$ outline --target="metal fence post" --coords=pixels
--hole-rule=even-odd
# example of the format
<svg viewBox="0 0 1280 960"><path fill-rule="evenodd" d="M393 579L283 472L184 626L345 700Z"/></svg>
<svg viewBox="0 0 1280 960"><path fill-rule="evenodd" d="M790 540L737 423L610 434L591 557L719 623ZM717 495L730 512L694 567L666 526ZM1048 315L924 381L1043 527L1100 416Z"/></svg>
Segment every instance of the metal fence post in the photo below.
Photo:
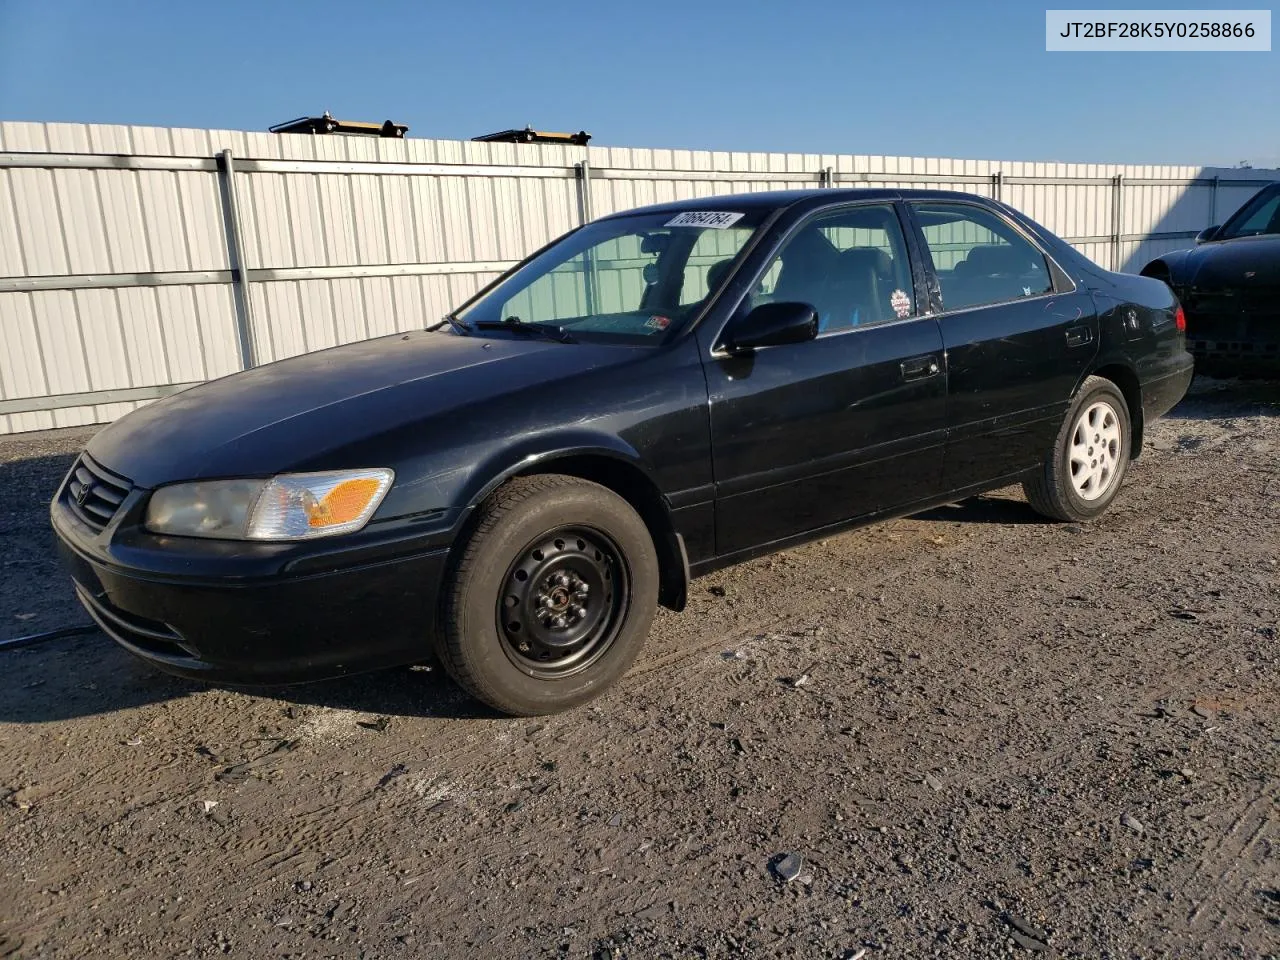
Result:
<svg viewBox="0 0 1280 960"><path fill-rule="evenodd" d="M590 167L588 161L584 160L575 164L575 169L578 191L578 199L580 222L584 225L593 219L590 179Z"/></svg>
<svg viewBox="0 0 1280 960"><path fill-rule="evenodd" d="M991 184L992 198L998 202L1002 200L1003 175L1001 170L991 175Z"/></svg>
<svg viewBox="0 0 1280 960"><path fill-rule="evenodd" d="M575 164L580 222L583 226L593 219L591 196L589 161L584 160ZM597 313L596 298L597 280L596 271L597 267L592 250L589 248L583 251L583 269L584 289L588 313Z"/></svg>
<svg viewBox="0 0 1280 960"><path fill-rule="evenodd" d="M228 248L233 300L236 316L238 345L242 370L248 370L256 365L252 300L249 289L249 277L244 254L243 236L236 187L235 169L232 151L228 148L221 151L218 161L225 231Z"/></svg>
<svg viewBox="0 0 1280 960"><path fill-rule="evenodd" d="M1217 225L1217 214L1218 200L1219 180L1219 176L1213 176L1210 188L1211 192L1210 197L1210 213L1208 226L1213 226Z"/></svg>
<svg viewBox="0 0 1280 960"><path fill-rule="evenodd" d="M1113 177L1113 214L1112 247L1112 271L1119 271L1122 264L1122 253L1123 217L1124 213L1123 202L1123 174L1118 174Z"/></svg>

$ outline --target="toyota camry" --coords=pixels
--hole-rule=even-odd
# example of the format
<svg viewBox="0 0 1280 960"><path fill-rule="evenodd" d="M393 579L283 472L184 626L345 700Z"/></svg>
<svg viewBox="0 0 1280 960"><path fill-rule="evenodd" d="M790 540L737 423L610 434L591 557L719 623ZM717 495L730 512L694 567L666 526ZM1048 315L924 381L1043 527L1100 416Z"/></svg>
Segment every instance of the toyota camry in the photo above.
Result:
<svg viewBox="0 0 1280 960"><path fill-rule="evenodd" d="M219 682L298 681L438 658L459 685L500 711L523 716L565 710L596 696L625 673L644 644L657 604L681 610L693 576L816 537L1021 482L1032 508L1051 520L1091 521L1117 497L1146 425L1180 400L1192 376L1181 307L1164 281L1107 272L1016 210L990 199L952 192L829 189L692 199L612 215L584 225L533 254L432 328L301 355L196 387L127 415L94 435L52 500L52 522L81 603L115 641L163 670Z"/></svg>

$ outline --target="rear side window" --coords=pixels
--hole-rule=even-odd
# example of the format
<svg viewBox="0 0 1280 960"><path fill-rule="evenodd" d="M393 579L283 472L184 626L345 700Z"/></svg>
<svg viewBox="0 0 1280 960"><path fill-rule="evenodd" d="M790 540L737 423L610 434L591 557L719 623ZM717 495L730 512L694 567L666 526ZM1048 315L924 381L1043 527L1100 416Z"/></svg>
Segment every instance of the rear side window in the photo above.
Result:
<svg viewBox="0 0 1280 960"><path fill-rule="evenodd" d="M1003 219L979 207L966 204L913 203L939 282L944 311L1007 302L1052 292L1052 280L1044 255Z"/></svg>

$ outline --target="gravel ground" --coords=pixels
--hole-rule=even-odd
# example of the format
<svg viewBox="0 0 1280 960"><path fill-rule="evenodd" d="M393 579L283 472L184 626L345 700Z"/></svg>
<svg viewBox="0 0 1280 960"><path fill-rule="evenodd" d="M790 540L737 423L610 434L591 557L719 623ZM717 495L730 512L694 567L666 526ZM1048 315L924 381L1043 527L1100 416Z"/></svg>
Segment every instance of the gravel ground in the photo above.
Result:
<svg viewBox="0 0 1280 960"><path fill-rule="evenodd" d="M689 611L659 614L646 654L620 686L584 710L535 721L500 719L462 696L429 665L291 689L230 691L167 678L134 661L99 634L0 653L0 957L861 957L1275 957L1280 954L1280 726L1277 721L1280 608L1280 383L1197 383L1189 400L1148 431L1147 448L1111 513L1093 526L1041 524L1013 490L808 545L695 582ZM1 441L0 637L85 622L53 557L45 502L88 433L80 430Z"/></svg>

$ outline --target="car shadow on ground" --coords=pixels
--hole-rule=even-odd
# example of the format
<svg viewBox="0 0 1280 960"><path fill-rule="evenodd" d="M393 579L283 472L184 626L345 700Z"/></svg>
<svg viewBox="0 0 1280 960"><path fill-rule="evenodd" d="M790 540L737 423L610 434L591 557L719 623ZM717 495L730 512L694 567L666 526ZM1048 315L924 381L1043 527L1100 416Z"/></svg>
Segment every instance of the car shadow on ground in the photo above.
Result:
<svg viewBox="0 0 1280 960"><path fill-rule="evenodd" d="M437 665L427 663L298 685L240 686L214 685L167 675L136 659L100 632L70 640L58 640L0 653L0 723L41 723L107 714L201 694L207 691L232 691L289 705L318 706L369 714L371 723L379 716L424 717L447 719L488 719L499 715L461 692Z"/></svg>
<svg viewBox="0 0 1280 960"><path fill-rule="evenodd" d="M1202 419L1208 417L1280 416L1280 379L1218 379L1197 375L1193 380L1184 399L1165 416L1172 419Z"/></svg>
<svg viewBox="0 0 1280 960"><path fill-rule="evenodd" d="M988 496L984 495L927 510L910 517L915 520L993 524L1018 524L1047 523L1046 519L1035 513L1025 501L1011 499L1001 496Z"/></svg>
<svg viewBox="0 0 1280 960"><path fill-rule="evenodd" d="M468 720L501 718L501 714L469 696L453 683L438 664L425 663L411 667L395 668L326 681L287 686L240 688L247 693L292 703L341 709L385 716Z"/></svg>

